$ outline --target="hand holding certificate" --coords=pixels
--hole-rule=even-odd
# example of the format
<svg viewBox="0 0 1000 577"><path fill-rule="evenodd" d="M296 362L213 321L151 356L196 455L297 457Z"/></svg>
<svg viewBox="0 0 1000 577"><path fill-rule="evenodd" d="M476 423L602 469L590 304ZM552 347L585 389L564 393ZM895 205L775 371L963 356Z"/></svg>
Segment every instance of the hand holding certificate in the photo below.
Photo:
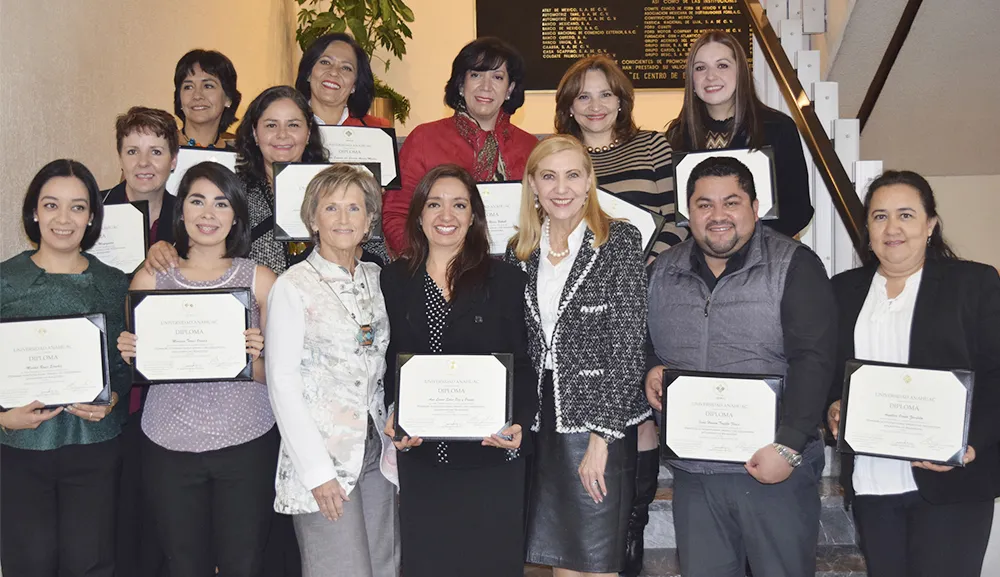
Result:
<svg viewBox="0 0 1000 577"><path fill-rule="evenodd" d="M137 383L163 383L213 381L247 381L253 379L251 359L247 352L247 341L245 333L250 324L251 295L248 288L188 291L129 291L130 324L136 335L136 357L133 363L133 381Z"/></svg>
<svg viewBox="0 0 1000 577"><path fill-rule="evenodd" d="M663 422L661 428L661 443L664 455L669 458L745 463L761 448L773 442L777 424L780 393L783 379L777 376L759 375L743 375L665 370L663 378Z"/></svg>
<svg viewBox="0 0 1000 577"><path fill-rule="evenodd" d="M513 379L513 357L509 354L477 355L420 355L400 354L398 364L395 423L395 439L399 440L406 436L432 440L482 440L505 429L511 422L511 399Z"/></svg>
<svg viewBox="0 0 1000 577"><path fill-rule="evenodd" d="M838 436L838 451L842 452L940 464L950 466L964 466L975 374L966 370L932 370L903 365L852 360L846 366Z"/></svg>
<svg viewBox="0 0 1000 577"><path fill-rule="evenodd" d="M47 406L58 406L76 403L108 404L111 398L105 319L103 313L81 316L4 320L0 325L0 407L7 409L27 405L36 400Z"/></svg>

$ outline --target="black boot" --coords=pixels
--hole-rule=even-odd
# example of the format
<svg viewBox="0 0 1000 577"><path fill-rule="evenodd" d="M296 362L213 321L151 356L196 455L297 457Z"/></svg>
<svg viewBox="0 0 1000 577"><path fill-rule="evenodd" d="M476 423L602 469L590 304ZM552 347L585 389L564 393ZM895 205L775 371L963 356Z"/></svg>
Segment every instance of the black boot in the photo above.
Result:
<svg viewBox="0 0 1000 577"><path fill-rule="evenodd" d="M644 530L649 520L649 506L656 495L659 467L659 448L638 453L636 469L636 489L633 499L626 540L626 555L625 570L621 573L621 577L637 577L642 571L644 551Z"/></svg>

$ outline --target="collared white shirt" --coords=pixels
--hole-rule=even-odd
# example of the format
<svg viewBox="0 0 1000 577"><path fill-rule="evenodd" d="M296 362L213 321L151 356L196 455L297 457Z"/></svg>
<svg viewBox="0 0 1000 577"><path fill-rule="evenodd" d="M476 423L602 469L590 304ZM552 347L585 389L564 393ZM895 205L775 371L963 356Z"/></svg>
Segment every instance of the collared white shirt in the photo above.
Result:
<svg viewBox="0 0 1000 577"><path fill-rule="evenodd" d="M874 276L867 297L856 322L854 335L855 345L855 354L858 359L903 364L909 363L910 335L914 309L923 269L908 277L902 292L893 299L887 297L886 278L877 272ZM909 461L859 455L855 457L855 466L852 479L856 495L894 495L918 490Z"/></svg>
<svg viewBox="0 0 1000 577"><path fill-rule="evenodd" d="M582 244L587 226L585 219L581 221L568 238L568 246L570 253L556 265L552 264L547 257L550 250L549 238L545 231L546 227L543 223L543 232L541 237L537 287L537 293L541 325L546 341L549 345L549 351L546 355L545 364L545 369L554 369L551 352L551 345L555 327L558 318L559 306L564 287Z"/></svg>
<svg viewBox="0 0 1000 577"><path fill-rule="evenodd" d="M345 104L340 120L335 124L338 126L343 125L349 116L349 109ZM327 124L318 115L314 114L314 118L317 125L322 126ZM311 107L311 100L310 105Z"/></svg>

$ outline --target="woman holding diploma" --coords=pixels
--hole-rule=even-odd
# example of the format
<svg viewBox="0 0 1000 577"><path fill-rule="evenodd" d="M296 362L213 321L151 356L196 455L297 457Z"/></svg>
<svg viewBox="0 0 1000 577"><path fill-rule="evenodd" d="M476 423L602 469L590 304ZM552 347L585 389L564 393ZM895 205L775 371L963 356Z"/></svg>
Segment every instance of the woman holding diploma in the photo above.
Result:
<svg viewBox="0 0 1000 577"><path fill-rule="evenodd" d="M511 124L510 117L524 102L524 60L515 49L498 38L484 37L475 40L464 46L452 63L451 75L445 87L444 103L455 111L452 116L417 126L407 137L400 152L402 190L387 192L384 213L384 230L389 247L399 255L407 248L408 236L405 227L415 188L430 169L443 163L455 163L469 171L476 182L518 180L522 177L526 160L538 139Z"/></svg>
<svg viewBox="0 0 1000 577"><path fill-rule="evenodd" d="M871 183L864 204L867 217L863 238L869 242L865 265L832 278L840 310L839 373L831 389L828 423L833 436L838 436L845 361L853 358L944 369L965 368L976 372L964 468L953 468L934 464L843 453L840 482L845 491L845 503L852 505L870 577L949 575L955 577L979 577L989 537L1000 470L997 457L1000 444L1000 278L993 267L958 259L943 238L934 196L928 181L912 171L888 171Z"/></svg>
<svg viewBox="0 0 1000 577"><path fill-rule="evenodd" d="M384 268L380 277L391 329L385 376L385 397L388 405L395 399L397 383L397 353L462 355L513 354L513 425L479 441L426 442L405 436L395 445L399 449L400 515L402 539L402 574L408 577L435 577L439 575L475 575L479 577L511 577L523 575L525 456L532 450L527 432L537 413L536 379L527 353L524 323L524 275L513 266L490 258L485 208L472 176L460 166L449 164L431 169L415 188L406 223L407 247L403 257ZM394 433L394 406L390 405L386 435Z"/></svg>
<svg viewBox="0 0 1000 577"><path fill-rule="evenodd" d="M237 73L231 60L222 53L212 50L195 49L188 52L177 63L174 76L174 112L182 123L179 137L180 143L186 146L223 149L229 147L229 141L235 136L225 131L236 121L236 112L241 101L241 95L237 88Z"/></svg>
<svg viewBox="0 0 1000 577"><path fill-rule="evenodd" d="M266 326L267 296L276 277L270 270L246 258L249 248L249 221L247 201L239 180L228 168L210 161L192 166L180 182L173 226L180 258L179 266L153 276L141 270L131 282L131 290L249 288L253 297L250 328L245 331L247 353L252 356L255 381L159 384L150 387L142 419L142 430L145 435L142 451L144 488L172 577L212 575L216 566L222 574L249 577L263 576L261 555L270 527L278 437L265 386L262 327ZM136 354L136 335L123 331L117 341L123 359L130 363Z"/></svg>
<svg viewBox="0 0 1000 577"><path fill-rule="evenodd" d="M276 281L270 300L273 322L269 324L267 366L270 397L282 436L274 509L292 517L301 552L303 577L392 577L399 573L399 535L396 521L395 448L381 433L386 418L382 381L389 330L383 298L378 289L379 266L358 260L355 253L378 219L382 194L380 184L367 172L345 164L336 164L316 175L307 187L301 210L302 221L310 228L317 248L304 261L293 266Z"/></svg>
<svg viewBox="0 0 1000 577"><path fill-rule="evenodd" d="M0 413L0 543L0 569L5 575L23 577L56 577L60 575L107 577L115 576L114 548L116 490L120 458L119 436L127 408L117 400L127 397L131 380L124 363L116 355L108 358L112 391L111 406L78 403L46 411L38 401ZM99 188L91 172L79 162L60 158L44 166L31 181L23 203L22 220L25 233L38 249L26 251L0 264L0 318L9 319L104 313L107 334L116 334L125 328L124 304L128 281L123 273L80 251L93 247L100 235L103 213Z"/></svg>
<svg viewBox="0 0 1000 577"><path fill-rule="evenodd" d="M541 393L540 412L532 427L538 433L527 525L527 562L554 566L555 577L579 575L616 575L625 568L625 539L635 483L636 425L647 419L651 412L641 390L645 359L646 277L638 230L627 222L611 221L598 205L596 181L591 159L583 145L570 135L555 135L542 140L529 157L524 178L518 236L513 237L506 256L528 273L528 286L524 293L529 347Z"/></svg>
<svg viewBox="0 0 1000 577"><path fill-rule="evenodd" d="M330 125L387 127L392 125L386 120L368 114L375 94L374 78L368 57L351 35L342 32L324 35L315 40L303 54L298 70L295 87L308 101L314 113L317 124Z"/></svg>

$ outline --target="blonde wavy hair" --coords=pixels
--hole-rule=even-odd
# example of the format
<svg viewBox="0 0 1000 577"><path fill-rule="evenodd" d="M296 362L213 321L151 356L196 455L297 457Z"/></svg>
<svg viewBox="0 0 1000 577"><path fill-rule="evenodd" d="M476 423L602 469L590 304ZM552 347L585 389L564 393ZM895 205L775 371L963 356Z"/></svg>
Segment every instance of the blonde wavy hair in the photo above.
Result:
<svg viewBox="0 0 1000 577"><path fill-rule="evenodd" d="M541 162L551 155L570 150L577 152L583 161L590 185L583 207L584 219L595 237L593 245L596 249L608 240L611 218L601 209L597 194L597 182L591 158L582 143L573 136L564 134L557 134L546 137L534 148L527 161L522 184L522 195L517 234L510 239L509 246L520 261L527 261L535 250L539 248L545 213L541 206L536 206L536 195L531 182L538 170Z"/></svg>

